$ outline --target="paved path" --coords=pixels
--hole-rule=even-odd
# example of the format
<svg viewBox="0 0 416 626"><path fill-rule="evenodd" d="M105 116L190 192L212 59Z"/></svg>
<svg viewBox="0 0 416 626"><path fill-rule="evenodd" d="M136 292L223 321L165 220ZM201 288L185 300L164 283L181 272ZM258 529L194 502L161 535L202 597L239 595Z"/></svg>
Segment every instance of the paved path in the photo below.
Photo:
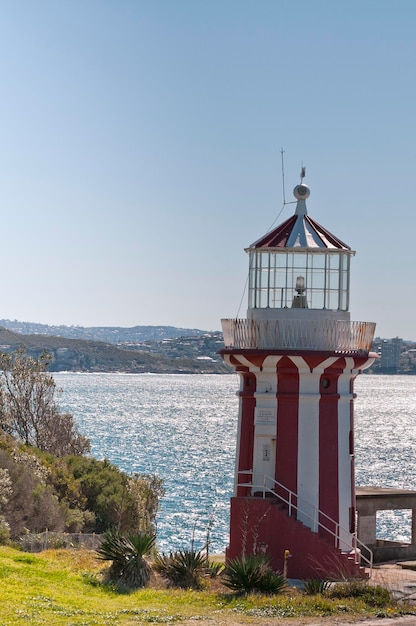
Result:
<svg viewBox="0 0 416 626"><path fill-rule="evenodd" d="M416 567L416 562L405 562L403 563L390 563L378 565L374 567L371 579L371 584L378 584L386 588L391 592L394 599L416 605L416 571L410 567Z"/></svg>
<svg viewBox="0 0 416 626"><path fill-rule="evenodd" d="M414 605L416 612L416 571L408 568L411 566L416 566L416 563L392 563L382 564L374 566L371 579L371 584L380 585L388 589L391 593L394 599L407 605ZM376 618L349 620L346 621L345 618L336 618L332 617L319 620L313 620L307 623L307 626L350 626L353 624L365 626L416 626L416 615L410 615L408 616L389 618Z"/></svg>
<svg viewBox="0 0 416 626"><path fill-rule="evenodd" d="M416 570L408 569L410 565L416 567L416 563L390 563L374 566L370 584L380 585L388 589L391 593L393 598L408 605L414 605L416 612ZM319 620L313 620L307 623L307 626L351 626L352 624L366 626L416 626L416 615L411 615L407 616L390 618L376 618L349 620L346 621L345 618L327 618Z"/></svg>
<svg viewBox="0 0 416 626"><path fill-rule="evenodd" d="M323 621L315 621L309 622L304 626L371 626L416 626L416 616L402 616L404 617L390 618L374 618L355 621L339 621L335 618L327 618Z"/></svg>
<svg viewBox="0 0 416 626"><path fill-rule="evenodd" d="M416 613L416 571L408 568L413 565L416 569L416 562L413 563L407 562L405 563L391 563L376 565L373 569L371 580L371 584L379 585L388 589L391 593L394 599L411 607L413 605ZM403 626L416 626L416 615L408 615L408 616L389 618L350 618L330 616L326 618L306 618L299 620L294 620L288 619L262 622L260 626L275 626L279 625L294 626Z"/></svg>

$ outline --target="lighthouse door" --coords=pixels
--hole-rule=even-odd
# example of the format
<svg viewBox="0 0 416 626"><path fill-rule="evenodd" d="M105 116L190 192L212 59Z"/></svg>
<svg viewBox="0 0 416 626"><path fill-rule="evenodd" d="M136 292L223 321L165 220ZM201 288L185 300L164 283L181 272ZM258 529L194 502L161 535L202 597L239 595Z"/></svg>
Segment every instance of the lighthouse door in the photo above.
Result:
<svg viewBox="0 0 416 626"><path fill-rule="evenodd" d="M275 475L276 448L276 439L270 436L263 436L256 436L256 443L253 467L253 492L260 492L265 487L268 489L275 489L274 477Z"/></svg>

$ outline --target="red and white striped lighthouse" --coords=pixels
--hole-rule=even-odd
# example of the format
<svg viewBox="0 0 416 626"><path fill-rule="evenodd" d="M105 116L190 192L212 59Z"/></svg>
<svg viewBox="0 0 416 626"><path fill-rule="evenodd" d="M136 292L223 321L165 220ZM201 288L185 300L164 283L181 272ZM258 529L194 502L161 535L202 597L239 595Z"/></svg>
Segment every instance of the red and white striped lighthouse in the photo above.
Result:
<svg viewBox="0 0 416 626"><path fill-rule="evenodd" d="M306 201L311 192L303 182L293 189L297 204L294 215L246 249L249 256L249 283L247 319L222 319L225 347L220 353L240 376L238 431L234 496L231 501L230 542L227 552L228 559L261 550L269 555L275 568L282 570L285 550L290 550L289 576L301 578L322 577L341 571L355 574L360 570L355 531L355 514L353 384L354 378L374 361L370 353L375 323L350 321L349 308L350 260L354 253L351 248L307 215Z"/></svg>

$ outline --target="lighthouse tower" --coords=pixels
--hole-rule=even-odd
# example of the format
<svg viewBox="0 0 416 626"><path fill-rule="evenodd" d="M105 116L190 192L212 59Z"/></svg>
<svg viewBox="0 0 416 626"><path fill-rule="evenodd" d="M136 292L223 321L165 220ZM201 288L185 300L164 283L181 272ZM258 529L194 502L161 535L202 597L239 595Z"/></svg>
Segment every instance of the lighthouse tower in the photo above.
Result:
<svg viewBox="0 0 416 626"><path fill-rule="evenodd" d="M223 358L240 376L238 431L234 495L231 500L229 559L246 554L264 552L270 557L274 568L282 570L285 551L290 550L289 577L309 578L335 574L340 571L355 574L360 573L360 560L366 557L365 546L358 546L355 531L355 516L353 382L358 373L372 364L374 355L369 354L375 328L375 323L350 321L349 309L350 261L355 251L307 215L306 201L310 194L309 187L302 182L293 189L297 202L295 215L245 249L249 256L248 310L246 319L222 319L225 347L221 352Z"/></svg>

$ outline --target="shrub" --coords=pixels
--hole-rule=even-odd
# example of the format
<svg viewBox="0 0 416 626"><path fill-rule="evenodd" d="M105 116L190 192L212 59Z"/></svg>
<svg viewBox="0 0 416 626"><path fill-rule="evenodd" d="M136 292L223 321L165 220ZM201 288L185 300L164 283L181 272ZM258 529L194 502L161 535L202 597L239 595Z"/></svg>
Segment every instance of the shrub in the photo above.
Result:
<svg viewBox="0 0 416 626"><path fill-rule="evenodd" d="M198 552L191 550L180 550L167 556L163 554L158 556L154 563L154 568L171 584L183 588L201 588L202 576L206 569L206 557L202 550Z"/></svg>
<svg viewBox="0 0 416 626"><path fill-rule="evenodd" d="M99 559L112 561L109 573L111 581L128 588L137 588L146 586L150 579L150 567L144 557L147 554L154 548L156 538L154 534L142 533L126 535L113 530L106 532L100 546L97 551Z"/></svg>
<svg viewBox="0 0 416 626"><path fill-rule="evenodd" d="M155 533L156 520L160 499L164 495L163 482L158 476L136 474L132 477L128 476L107 460L99 460L92 458L71 456L66 458L67 472L83 499L83 507L95 513L95 526L87 530L101 533L114 526L127 533L132 532Z"/></svg>
<svg viewBox="0 0 416 626"><path fill-rule="evenodd" d="M8 542L10 538L10 529L9 525L5 519L3 515L0 515L0 545L8 543Z"/></svg>
<svg viewBox="0 0 416 626"><path fill-rule="evenodd" d="M160 499L165 495L162 479L155 475L135 474L128 478L126 493L124 499L124 509L122 512L121 520L124 525L133 526L141 532L155 532L157 515L159 508Z"/></svg>
<svg viewBox="0 0 416 626"><path fill-rule="evenodd" d="M140 475L129 476L107 460L98 460L93 458L77 456L57 457L34 448L20 445L10 437L3 435L0 429L0 512L9 526L11 539L16 539L26 532L40 532L46 528L56 531L102 533L114 526L126 533L144 532L154 534L156 526L156 520L160 499L164 494L163 481L155 475Z"/></svg>
<svg viewBox="0 0 416 626"><path fill-rule="evenodd" d="M90 443L88 439L77 432L73 416L68 413L62 414L57 406L56 397L56 384L51 374L47 372L51 356L45 352L36 358L27 354L25 347L21 346L13 353L0 353L0 425L1 429L17 438L26 445L35 446L42 450L61 457L69 454L82 455L90 452Z"/></svg>
<svg viewBox="0 0 416 626"><path fill-rule="evenodd" d="M352 580L335 584L331 589L329 593L331 598L361 598L367 605L374 607L384 607L389 605L392 601L390 592L386 589L380 586L375 586L369 585L367 581L360 579L352 579Z"/></svg>
<svg viewBox="0 0 416 626"><path fill-rule="evenodd" d="M57 498L51 486L47 484L47 475L38 459L34 456L16 449L11 456L4 450L0 448L0 467L7 470L11 480L12 491L3 507L2 512L10 528L10 535L12 539L16 539L28 530L32 532L42 531L46 528L59 531L64 530L64 516Z"/></svg>
<svg viewBox="0 0 416 626"><path fill-rule="evenodd" d="M268 557L264 555L245 555L240 558L229 560L226 564L222 575L224 585L229 588L240 593L259 592L267 594L276 594L282 591L286 586L286 581L283 575L272 571Z"/></svg>

